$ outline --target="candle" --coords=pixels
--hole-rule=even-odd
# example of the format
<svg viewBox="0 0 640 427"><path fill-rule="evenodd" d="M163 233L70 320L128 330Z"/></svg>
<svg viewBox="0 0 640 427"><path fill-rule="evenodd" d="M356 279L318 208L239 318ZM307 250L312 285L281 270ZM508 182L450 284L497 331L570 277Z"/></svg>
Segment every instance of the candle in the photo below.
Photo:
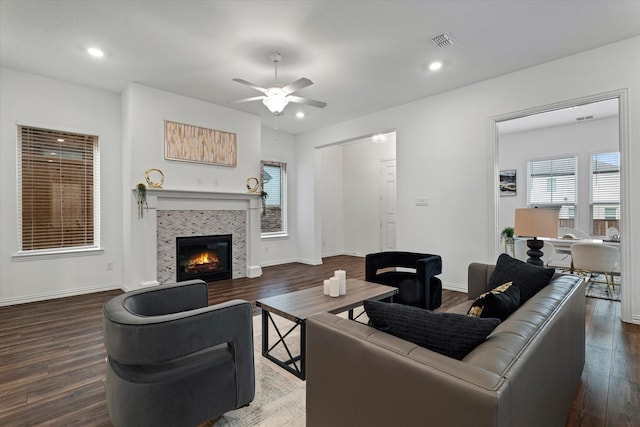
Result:
<svg viewBox="0 0 640 427"><path fill-rule="evenodd" d="M338 279L339 283L339 294L341 295L345 295L346 293L346 271L341 270L338 270L334 271L334 276Z"/></svg>
<svg viewBox="0 0 640 427"><path fill-rule="evenodd" d="M333 277L329 279L330 285L330 291L329 295L332 297L338 297L339 295L339 282L337 278Z"/></svg>
<svg viewBox="0 0 640 427"><path fill-rule="evenodd" d="M330 283L329 279L325 279L323 282L323 291L324 295L329 295L330 293Z"/></svg>

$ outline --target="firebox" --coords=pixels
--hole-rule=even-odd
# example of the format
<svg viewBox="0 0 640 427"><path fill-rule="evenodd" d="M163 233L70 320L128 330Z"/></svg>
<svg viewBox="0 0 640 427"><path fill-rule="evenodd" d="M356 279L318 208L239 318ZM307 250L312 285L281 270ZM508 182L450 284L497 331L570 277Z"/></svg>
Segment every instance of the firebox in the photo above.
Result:
<svg viewBox="0 0 640 427"><path fill-rule="evenodd" d="M200 279L206 282L228 279L232 278L232 235L212 235L208 236L200 236L176 237L177 261L177 281L182 281L194 279Z"/></svg>

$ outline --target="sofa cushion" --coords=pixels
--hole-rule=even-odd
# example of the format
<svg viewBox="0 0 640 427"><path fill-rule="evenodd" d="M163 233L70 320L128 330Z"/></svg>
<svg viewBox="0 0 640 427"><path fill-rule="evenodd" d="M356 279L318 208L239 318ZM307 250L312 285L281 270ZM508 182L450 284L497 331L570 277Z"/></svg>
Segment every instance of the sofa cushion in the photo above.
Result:
<svg viewBox="0 0 640 427"><path fill-rule="evenodd" d="M489 335L501 321L495 318L479 318L467 316L462 314L438 313L416 307L399 304L366 300L363 304L372 327L436 352L459 360L463 358Z"/></svg>
<svg viewBox="0 0 640 427"><path fill-rule="evenodd" d="M492 290L481 295L473 302L467 313L469 316L485 318L495 317L504 320L512 314L520 305L520 292L518 287L511 281L497 287Z"/></svg>
<svg viewBox="0 0 640 427"><path fill-rule="evenodd" d="M524 304L529 299L549 283L556 269L551 268L546 268L529 264L514 258L506 254L501 254L498 259L494 270L489 280L488 289L493 289L500 285L511 281L519 288L520 294L520 305Z"/></svg>

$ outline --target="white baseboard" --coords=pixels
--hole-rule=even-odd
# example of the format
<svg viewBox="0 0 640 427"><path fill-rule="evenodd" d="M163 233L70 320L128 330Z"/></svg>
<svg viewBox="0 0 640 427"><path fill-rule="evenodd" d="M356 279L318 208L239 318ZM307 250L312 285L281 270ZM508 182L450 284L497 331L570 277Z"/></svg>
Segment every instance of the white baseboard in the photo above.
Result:
<svg viewBox="0 0 640 427"><path fill-rule="evenodd" d="M443 285L443 289L459 292L468 293L468 289L467 286L458 284L451 283L447 283L443 282L442 287Z"/></svg>
<svg viewBox="0 0 640 427"><path fill-rule="evenodd" d="M246 270L246 274L248 278L256 278L261 276L262 274L262 270L261 266L257 265L253 265L251 266L247 266Z"/></svg>
<svg viewBox="0 0 640 427"><path fill-rule="evenodd" d="M32 295L0 299L0 306L14 305L60 298L106 291L117 289L121 290L125 290L125 286L124 283L114 283L110 284L100 285L91 287L50 292Z"/></svg>
<svg viewBox="0 0 640 427"><path fill-rule="evenodd" d="M322 259L313 260L303 259L298 259L296 262L309 265L322 265Z"/></svg>
<svg viewBox="0 0 640 427"><path fill-rule="evenodd" d="M267 267L280 265L298 262L300 262L296 259L285 259L281 260L273 261L262 263L261 266L263 267Z"/></svg>

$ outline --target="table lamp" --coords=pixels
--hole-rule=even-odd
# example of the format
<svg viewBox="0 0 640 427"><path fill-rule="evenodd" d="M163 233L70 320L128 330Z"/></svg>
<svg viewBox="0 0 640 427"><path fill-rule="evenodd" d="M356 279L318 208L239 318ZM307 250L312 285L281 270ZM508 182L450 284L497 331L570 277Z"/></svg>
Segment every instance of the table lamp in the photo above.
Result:
<svg viewBox="0 0 640 427"><path fill-rule="evenodd" d="M529 208L515 209L515 235L523 237L531 237L527 240L528 256L527 263L540 266L544 266L541 257L544 253L540 250L544 247L544 241L538 239L538 237L545 237L556 238L558 235L559 219L558 221L559 210L555 209Z"/></svg>

